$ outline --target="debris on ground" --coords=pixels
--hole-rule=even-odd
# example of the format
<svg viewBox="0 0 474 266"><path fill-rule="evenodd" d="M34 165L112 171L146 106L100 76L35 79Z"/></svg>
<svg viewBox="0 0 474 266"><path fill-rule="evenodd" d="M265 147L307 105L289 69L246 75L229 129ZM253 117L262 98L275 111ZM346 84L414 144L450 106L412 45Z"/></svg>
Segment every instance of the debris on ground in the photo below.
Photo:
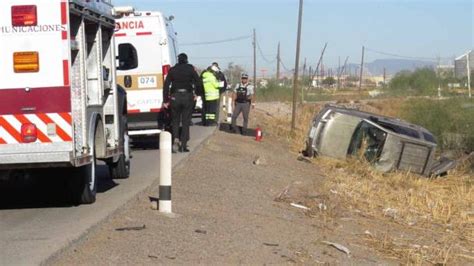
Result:
<svg viewBox="0 0 474 266"><path fill-rule="evenodd" d="M278 194L278 195L274 200L278 202L281 201L286 200L284 199L288 198L288 194L290 187L290 185L286 186L284 190Z"/></svg>
<svg viewBox="0 0 474 266"><path fill-rule="evenodd" d="M207 231L205 230L198 229L194 231L197 233L202 234L207 234Z"/></svg>
<svg viewBox="0 0 474 266"><path fill-rule="evenodd" d="M260 156L256 156L253 162L254 165L266 165L267 163L266 159L264 157Z"/></svg>
<svg viewBox="0 0 474 266"><path fill-rule="evenodd" d="M387 208L383 210L384 216L387 216L392 218L395 219L397 215L398 211L397 209L391 208Z"/></svg>
<svg viewBox="0 0 474 266"><path fill-rule="evenodd" d="M323 203L319 203L319 205L318 206L320 211L326 211L327 210L327 206Z"/></svg>
<svg viewBox="0 0 474 266"><path fill-rule="evenodd" d="M138 231L146 229L146 225L145 224L141 226L133 226L118 228L115 229L115 231Z"/></svg>
<svg viewBox="0 0 474 266"><path fill-rule="evenodd" d="M274 247L278 247L280 245L276 243L263 243L263 245L268 246Z"/></svg>
<svg viewBox="0 0 474 266"><path fill-rule="evenodd" d="M289 204L294 207L299 208L305 210L310 210L310 208L299 204L293 203Z"/></svg>
<svg viewBox="0 0 474 266"><path fill-rule="evenodd" d="M322 243L326 244L335 248L338 249L338 250L343 252L349 256L350 256L350 250L346 247L340 244L332 242L326 241L322 241Z"/></svg>
<svg viewBox="0 0 474 266"><path fill-rule="evenodd" d="M312 163L312 162L309 158L302 155L299 155L297 158L297 160L303 162L308 163Z"/></svg>

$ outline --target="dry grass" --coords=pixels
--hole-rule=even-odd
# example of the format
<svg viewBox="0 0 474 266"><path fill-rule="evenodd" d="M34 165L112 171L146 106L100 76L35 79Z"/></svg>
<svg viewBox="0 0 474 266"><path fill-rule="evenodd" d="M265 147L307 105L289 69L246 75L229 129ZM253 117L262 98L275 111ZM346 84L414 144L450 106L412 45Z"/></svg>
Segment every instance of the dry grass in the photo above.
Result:
<svg viewBox="0 0 474 266"><path fill-rule="evenodd" d="M353 210L380 221L392 223L414 234L421 234L417 240L398 239L388 234L364 236L363 242L389 257L397 258L407 264L413 264L417 265L427 263L437 264L474 262L474 230L472 213L474 209L474 179L472 173L471 166L467 163L451 173L446 177L435 179L430 179L404 172L384 174L377 171L366 162L358 159L343 161L322 158L318 158L314 161L327 175L326 183L323 187L325 191L336 191L338 199L343 201L345 208ZM286 140L293 152L299 151L304 147L304 143L311 119L322 106L302 106L298 109L297 128L293 133L289 131L289 116L279 117L266 114L261 119L267 131ZM392 116L397 116L404 101L396 100L365 104L361 109Z"/></svg>
<svg viewBox="0 0 474 266"><path fill-rule="evenodd" d="M394 256L407 262L417 264L422 261L438 263L444 263L454 260L457 255L466 256L465 252L474 242L472 218L465 214L474 207L474 200L473 177L466 172L460 170L456 173L450 174L447 178L433 179L423 178L406 173L398 173L382 174L376 171L365 162L357 160L344 162L321 158L317 158L316 163L329 174L325 187L326 191L332 190L342 197L345 206L360 211L365 215L380 220L389 220L410 230L421 230L430 235L421 238L417 241L398 239L387 234L367 237L367 243L384 254ZM435 244L428 240L434 238L438 239Z"/></svg>

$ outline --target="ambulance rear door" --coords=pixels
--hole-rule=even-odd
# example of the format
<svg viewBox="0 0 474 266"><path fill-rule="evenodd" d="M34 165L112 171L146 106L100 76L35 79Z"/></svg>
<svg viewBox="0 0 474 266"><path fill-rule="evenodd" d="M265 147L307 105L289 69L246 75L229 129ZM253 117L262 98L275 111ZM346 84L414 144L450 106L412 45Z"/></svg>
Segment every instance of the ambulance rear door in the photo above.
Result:
<svg viewBox="0 0 474 266"><path fill-rule="evenodd" d="M162 41L160 28L162 27L160 20L155 16L146 15L146 12L139 12L138 15L131 14L122 18L117 20L117 27L115 35L118 51L120 51L121 47L132 46L136 49L138 60L138 67L134 69L122 71L118 66L117 75L117 83L127 90L128 110L128 114L151 113L155 113L159 112L162 105L162 93L164 78L163 73L167 74L168 68L165 69L162 64L162 54L161 49Z"/></svg>

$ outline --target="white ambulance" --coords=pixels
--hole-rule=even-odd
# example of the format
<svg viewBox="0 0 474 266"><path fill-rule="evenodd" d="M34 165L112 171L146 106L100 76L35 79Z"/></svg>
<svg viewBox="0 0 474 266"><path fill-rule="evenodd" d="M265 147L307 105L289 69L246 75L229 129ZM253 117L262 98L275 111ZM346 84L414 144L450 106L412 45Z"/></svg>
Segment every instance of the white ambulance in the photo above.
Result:
<svg viewBox="0 0 474 266"><path fill-rule="evenodd" d="M92 204L96 198L96 160L103 160L109 165L111 176L118 178L128 178L130 166L127 129L126 91L116 86L116 55L113 35L115 26L110 0L36 0L1 0L0 13L0 171L4 179L19 171L34 174L46 168L55 168L56 176L60 173L65 180L64 185L73 204ZM118 60L132 68L137 58L126 58L121 53Z"/></svg>
<svg viewBox="0 0 474 266"><path fill-rule="evenodd" d="M135 11L133 7L117 7L114 9L116 18L116 30L115 35L117 48L119 51L132 47L138 59L138 67L133 69L124 69L119 66L117 69L117 82L126 89L128 102L128 127L131 135L146 135L159 133L159 128L163 128L158 123L163 101L162 96L162 92L164 81L169 70L176 62L178 53L177 40L177 34L174 30L172 23L173 17L165 17L161 12L151 11Z"/></svg>

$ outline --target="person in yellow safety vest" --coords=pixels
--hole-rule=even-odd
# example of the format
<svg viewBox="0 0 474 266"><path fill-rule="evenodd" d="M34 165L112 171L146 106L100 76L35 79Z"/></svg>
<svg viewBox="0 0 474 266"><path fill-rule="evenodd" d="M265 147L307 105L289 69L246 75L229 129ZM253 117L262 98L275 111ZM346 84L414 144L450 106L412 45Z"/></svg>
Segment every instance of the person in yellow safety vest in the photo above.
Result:
<svg viewBox="0 0 474 266"><path fill-rule="evenodd" d="M220 84L217 78L216 73L220 70L215 66L210 66L201 74L202 82L203 80L204 91L203 108L202 113L203 111L202 122L203 126L213 126L218 124L216 120L219 107L220 91Z"/></svg>

